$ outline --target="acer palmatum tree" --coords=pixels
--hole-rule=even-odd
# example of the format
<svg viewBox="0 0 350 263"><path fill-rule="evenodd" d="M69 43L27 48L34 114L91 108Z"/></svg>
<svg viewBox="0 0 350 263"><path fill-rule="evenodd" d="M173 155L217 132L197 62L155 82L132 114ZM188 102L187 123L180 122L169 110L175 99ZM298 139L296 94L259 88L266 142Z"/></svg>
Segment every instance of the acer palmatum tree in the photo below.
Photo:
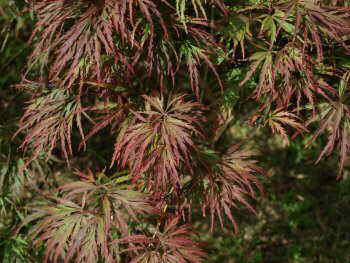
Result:
<svg viewBox="0 0 350 263"><path fill-rule="evenodd" d="M59 185L49 194L32 185L39 196L30 207L32 211L20 227L31 224L34 244L46 243L44 262L201 262L205 254L191 238L190 230L191 216L195 214L210 218L210 230L217 224L237 230L234 214L241 208L255 211L249 201L262 191L258 178L263 172L253 159L254 153L245 146L245 142L227 142L227 129L233 121L245 120L242 125L258 124L281 136L288 143L290 137L301 136L308 132L314 135L312 141L324 133L328 133L328 142L318 158L334 153L339 156L339 172L344 168L344 160L348 153L349 115L347 95L349 86L349 62L346 58L350 36L350 1L282 0L271 1L177 0L31 0L23 11L34 15L35 26L30 39L33 49L21 83L17 86L31 96L17 132L26 132L22 148L31 153L26 165L41 155L49 157L60 152L72 169L71 157L93 146L88 142L107 130L114 143L111 159L104 159L105 167L89 167L93 170L77 171L76 181ZM247 113L255 112L251 119Z"/></svg>

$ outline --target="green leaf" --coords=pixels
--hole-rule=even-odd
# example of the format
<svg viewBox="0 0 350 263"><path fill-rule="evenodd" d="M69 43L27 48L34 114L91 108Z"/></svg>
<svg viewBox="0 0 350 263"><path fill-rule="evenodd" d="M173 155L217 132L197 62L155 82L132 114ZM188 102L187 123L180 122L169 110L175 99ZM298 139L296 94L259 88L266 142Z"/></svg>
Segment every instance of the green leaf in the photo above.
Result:
<svg viewBox="0 0 350 263"><path fill-rule="evenodd" d="M271 41L271 43L274 43L276 39L276 32L277 30L275 22L272 16L268 16L263 20L261 29L264 33L266 31L270 37Z"/></svg>

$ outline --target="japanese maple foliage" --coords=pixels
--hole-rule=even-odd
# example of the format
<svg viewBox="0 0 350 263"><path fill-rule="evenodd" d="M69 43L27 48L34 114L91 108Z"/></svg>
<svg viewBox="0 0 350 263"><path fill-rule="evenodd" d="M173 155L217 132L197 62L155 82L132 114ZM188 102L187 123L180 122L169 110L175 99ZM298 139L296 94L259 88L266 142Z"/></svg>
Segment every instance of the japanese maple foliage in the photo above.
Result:
<svg viewBox="0 0 350 263"><path fill-rule="evenodd" d="M243 209L255 212L252 201L263 191L259 179L263 172L254 159L254 152L242 142L227 141L230 125L243 119L242 125L253 124L257 121L287 142L292 135L301 136L309 132L313 135L311 143L324 133L328 134L328 142L318 158L334 153L339 157L339 172L344 168L344 161L349 151L349 60L344 59L344 54L349 54L350 24L350 1L284 0L268 1L178 0L31 0L23 11L32 13L36 23L30 39L33 49L21 82L18 87L31 96L17 132L26 132L22 147L31 152L26 165L41 155L61 154L70 165L70 169L79 168L75 181L57 186L50 194L34 187L40 194L30 207L32 212L20 225L35 224L30 232L36 245L45 242L45 262L202 262L205 255L191 230L192 215L210 218L209 227L212 231L216 223L223 228L238 228L234 215ZM105 144L113 153L103 167L76 167L69 160L90 147L89 141L107 130L115 145ZM246 111L254 112L252 119L247 121Z"/></svg>

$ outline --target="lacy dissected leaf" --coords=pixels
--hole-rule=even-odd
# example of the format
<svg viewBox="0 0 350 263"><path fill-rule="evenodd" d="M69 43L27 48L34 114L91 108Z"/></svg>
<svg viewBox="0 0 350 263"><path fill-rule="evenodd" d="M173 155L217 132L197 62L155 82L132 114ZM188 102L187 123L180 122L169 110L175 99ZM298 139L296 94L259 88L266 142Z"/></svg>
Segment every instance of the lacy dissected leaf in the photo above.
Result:
<svg viewBox="0 0 350 263"><path fill-rule="evenodd" d="M190 168L191 154L195 149L195 145L192 137L200 135L199 125L203 118L199 110L199 104L194 102L186 102L183 95L180 96L176 95L165 98L164 96L156 97L143 96L146 104L145 111L133 112L134 116L131 123L125 123L118 135L115 147L112 166L115 160L122 166L129 165L132 175L138 177L147 172L149 177L154 181L155 186L166 188L169 183L175 186L179 183L179 174L183 164Z"/></svg>
<svg viewBox="0 0 350 263"><path fill-rule="evenodd" d="M224 214L231 222L237 232L237 225L233 215L233 210L239 208L241 204L249 210L255 212L254 208L250 205L248 199L256 197L256 191L257 187L262 193L262 188L255 174L263 174L262 170L258 167L252 157L255 154L250 150L243 148L239 145L233 145L221 156L213 150L207 150L202 153L202 163L204 176L205 180L204 187L205 194L203 195L204 201L200 204L202 209L203 217L207 210L210 215L211 221L211 232L213 229L215 220L218 220L223 228L225 224Z"/></svg>
<svg viewBox="0 0 350 263"><path fill-rule="evenodd" d="M328 141L326 145L320 153L316 162L319 162L323 156L332 154L335 148L339 150L339 173L343 170L345 159L349 152L350 146L350 133L349 135L350 127L350 111L348 103L349 99L349 95L350 71L346 71L343 75L339 83L338 92L338 101L319 103L318 107L319 113L308 121L307 126L316 121L319 121L319 128L317 129L309 143L309 145L319 136L324 133L328 133Z"/></svg>
<svg viewBox="0 0 350 263"><path fill-rule="evenodd" d="M217 78L221 89L223 89L223 85L221 79L216 70L214 66L209 59L208 54L207 55L208 49L205 50L188 42L184 42L186 43L181 47L181 51L180 56L185 58L185 62L188 69L189 75L190 85L194 93L196 94L197 98L200 98L199 91L199 84L200 76L199 69L201 61L203 60L215 75Z"/></svg>
<svg viewBox="0 0 350 263"><path fill-rule="evenodd" d="M33 7L38 18L38 21L31 37L36 41L35 48L30 59L32 63L49 64L50 79L56 79L59 77L63 80L61 84L69 87L79 78L83 79L96 77L100 81L109 76L103 76L103 55L113 57L114 61L122 60L126 63L125 59L122 55L116 48L113 34L114 26L112 22L118 14L114 7L114 1L105 1L103 10L97 2L80 0L76 1L57 0L53 1L42 0L34 2Z"/></svg>
<svg viewBox="0 0 350 263"><path fill-rule="evenodd" d="M289 136L288 136L284 126L287 125L294 129L298 132L300 133L307 130L298 120L299 118L294 114L290 112L281 110L282 109L277 109L270 113L269 115L265 121L264 124L265 126L269 126L272 131L274 134L276 133L280 134L287 144L289 143Z"/></svg>
<svg viewBox="0 0 350 263"><path fill-rule="evenodd" d="M290 43L279 51L275 51L267 50L255 52L249 59L252 63L246 76L241 83L241 86L248 81L255 73L259 74L259 81L254 93L254 98L263 98L265 95L270 103L276 100L278 107L285 107L289 105L291 101L295 98L297 102L297 108L304 96L311 104L314 104L314 99L316 95L320 95L325 98L328 98L328 94L336 94L335 90L328 83L316 76L313 72L314 61L311 56L302 53L300 49L292 43Z"/></svg>
<svg viewBox="0 0 350 263"><path fill-rule="evenodd" d="M268 90L273 90L274 86L275 78L273 63L274 53L268 50L264 50L262 51L258 51L249 57L249 59L251 62L250 69L247 73L245 77L240 84L242 86L252 77L254 73L260 70L259 77L259 84L257 87L257 97L260 97L262 93L261 88Z"/></svg>
<svg viewBox="0 0 350 263"><path fill-rule="evenodd" d="M159 262L166 263L173 263L177 262L182 263L196 263L203 262L203 258L205 257L205 253L199 248L199 244L190 239L189 225L178 225L179 218L174 218L169 220L162 229L158 226L148 235L132 235L124 238L119 241L121 243L132 243L137 246L131 250L136 251L136 255L129 261L132 263L155 263Z"/></svg>
<svg viewBox="0 0 350 263"><path fill-rule="evenodd" d="M23 224L26 224L35 220L36 224L31 228L30 235L37 239L35 243L46 242L46 250L44 262L60 262L63 255L65 254L65 262L69 262L76 253L78 255L73 262L87 262L92 263L97 261L99 257L99 252L102 248L106 252L107 245L107 241L105 237L106 227L106 223L103 217L69 200L61 199L56 203L48 202L36 203L34 207L31 215L24 219ZM109 257L107 253L105 258Z"/></svg>
<svg viewBox="0 0 350 263"><path fill-rule="evenodd" d="M156 212L150 205L148 201L148 195L130 189L129 190L125 182L130 180L129 175L119 176L118 172L115 176L108 177L103 173L101 173L96 176L90 171L84 174L78 171L77 175L86 180L70 183L59 188L64 194L65 199L80 200L84 198L84 194L95 198L96 200L103 199L103 206L107 205L111 210L109 212L120 209L125 209L130 216L137 220L136 214L151 214ZM119 226L125 225L127 222L119 222ZM118 217L114 217L118 220Z"/></svg>
<svg viewBox="0 0 350 263"><path fill-rule="evenodd" d="M277 92L271 94L277 101L279 107L286 107L296 98L298 110L303 99L303 97L307 99L309 103L314 104L314 102L316 95L320 95L328 100L329 95L335 95L336 93L335 89L321 78L313 73L313 69L315 62L312 57L304 53L298 48L291 43L288 43L291 45L286 45L278 54L274 66L280 80L276 89Z"/></svg>
<svg viewBox="0 0 350 263"><path fill-rule="evenodd" d="M80 100L80 96L73 96L69 91L58 89L53 89L48 91L40 96L29 101L29 105L20 121L20 128L17 133L21 131L26 131L27 134L21 147L26 149L28 146L32 147L34 151L32 159L35 159L42 151L46 151L50 154L55 147L58 141L60 141L61 150L68 161L68 155L72 154L72 144L71 139L73 124L76 123L82 139L84 136L81 120L82 114L86 115L83 108Z"/></svg>

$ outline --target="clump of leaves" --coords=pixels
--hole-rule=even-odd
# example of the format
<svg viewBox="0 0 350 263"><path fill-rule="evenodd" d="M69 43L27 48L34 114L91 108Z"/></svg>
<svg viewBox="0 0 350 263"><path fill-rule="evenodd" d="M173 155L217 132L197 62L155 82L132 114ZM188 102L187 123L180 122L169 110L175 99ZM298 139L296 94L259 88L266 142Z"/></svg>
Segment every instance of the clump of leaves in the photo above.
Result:
<svg viewBox="0 0 350 263"><path fill-rule="evenodd" d="M156 262L166 262L164 263L179 262L183 263L190 262L196 263L201 261L205 256L204 252L198 248L198 244L189 238L190 233L188 225L184 225L178 226L179 218L175 217L170 219L162 226L158 225L146 234L133 235L120 239L118 242L122 244L131 242L137 246L131 249L137 255L130 262L138 263L139 262L147 263Z"/></svg>
<svg viewBox="0 0 350 263"><path fill-rule="evenodd" d="M138 214L152 214L156 212L147 201L147 195L139 192L128 189L125 183L127 176L116 176L108 178L102 172L96 176L91 172L85 174L78 172L82 180L63 185L50 195L43 193L44 198L33 203L30 208L33 212L22 222L22 226L35 221L35 225L30 230L28 234L35 239L34 245L46 242L45 262L59 262L63 257L66 263L71 259L75 262L97 262L101 256L108 262L113 262L119 252L117 247L110 247L110 239L127 235L129 234L129 225L133 220L137 221Z"/></svg>
<svg viewBox="0 0 350 263"><path fill-rule="evenodd" d="M215 39L206 31L209 26L205 10L201 1L190 1L194 11L194 16L188 15L185 11L188 7L187 1L176 1L176 4L166 1L160 3L152 1L118 1L114 0L90 1L81 0L77 1L57 0L53 1L43 0L40 1L33 1L32 5L38 17L38 21L32 34L32 39L36 44L33 52L29 59L31 65L29 69L40 67L41 75L45 73L45 66L49 68L49 78L54 80L61 79L60 85L68 88L77 83L81 85L87 80L98 80L98 82L109 82L116 75L132 76L137 72L142 75L145 70L148 76L154 71L159 75L160 84L163 85L164 76L162 71L167 72L166 76L173 78L184 61L191 73L190 77L193 89L198 89L198 67L200 62L205 61L216 74L216 71L206 54L215 48ZM186 36L184 43L192 43L190 48L181 49L177 42ZM223 3L219 0L213 2L225 11ZM178 16L173 16L175 11ZM200 47L205 45L205 49Z"/></svg>
<svg viewBox="0 0 350 263"><path fill-rule="evenodd" d="M180 169L184 164L189 170L191 167L191 153L195 151L194 136L200 136L200 123L203 119L199 110L200 106L197 102L185 102L185 95L165 96L155 97L143 96L145 103L145 111L131 112L134 116L130 122L126 122L119 133L116 141L113 162L117 160L120 165L125 166L128 162L132 175L137 178L146 173L151 177L150 180L158 187L166 189L169 183L176 187L180 182Z"/></svg>
<svg viewBox="0 0 350 263"><path fill-rule="evenodd" d="M45 150L50 154L56 145L56 141L60 141L61 149L68 161L68 155L72 155L72 150L71 135L74 122L77 124L82 139L84 139L84 135L81 122L81 115L85 113L80 100L80 96L72 96L68 91L60 89L52 89L31 100L27 109L20 122L21 127L17 133L27 129L28 133L21 147L25 148L29 145L35 149L33 156L29 162L36 158Z"/></svg>
<svg viewBox="0 0 350 263"><path fill-rule="evenodd" d="M289 126L299 133L301 133L308 130L300 123L298 121L298 117L294 114L290 112L286 111L283 111L277 108L274 112L270 113L266 120L265 119L264 125L270 127L273 133L279 133L287 144L289 144L289 137L286 132L285 128L281 125L287 125Z"/></svg>
<svg viewBox="0 0 350 263"><path fill-rule="evenodd" d="M350 117L349 106L347 105L349 98L349 90L350 70L344 73L342 80L340 80L338 92L338 100L329 102L319 103L319 114L315 116L308 121L308 125L318 120L321 124L310 141L309 145L318 137L323 133L328 133L328 142L319 155L317 162L319 162L323 156L328 155L328 156L333 152L334 148L337 148L339 152L339 165L340 171L343 169L345 160L349 151L350 144L349 139Z"/></svg>
<svg viewBox="0 0 350 263"><path fill-rule="evenodd" d="M201 164L203 173L204 182L203 186L204 195L204 199L200 204L203 216L205 216L207 211L209 212L211 221L210 227L213 232L214 221L219 221L223 229L225 224L224 215L230 220L233 225L237 233L238 227L233 215L233 210L239 208L241 204L255 214L254 208L249 203L248 199L252 198L256 198L256 190L263 191L256 175L264 172L257 166L255 161L251 159L255 153L249 149L245 148L238 144L230 147L222 153L207 149L200 153Z"/></svg>

